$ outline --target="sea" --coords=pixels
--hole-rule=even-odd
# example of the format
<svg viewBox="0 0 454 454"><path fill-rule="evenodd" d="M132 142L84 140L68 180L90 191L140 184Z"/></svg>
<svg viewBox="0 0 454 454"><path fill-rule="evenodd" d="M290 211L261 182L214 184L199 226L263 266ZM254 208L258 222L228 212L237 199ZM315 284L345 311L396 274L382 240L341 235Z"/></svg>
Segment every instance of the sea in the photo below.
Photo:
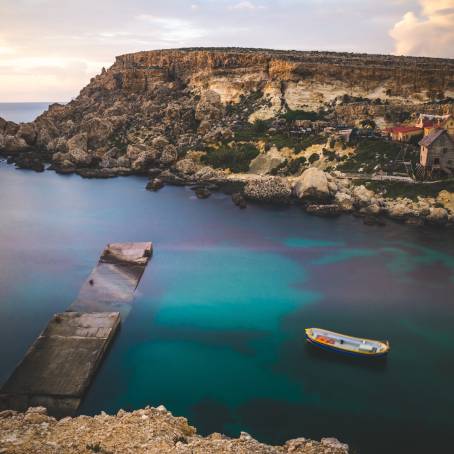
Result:
<svg viewBox="0 0 454 454"><path fill-rule="evenodd" d="M10 102L0 102L0 117L5 119L11 121L18 123L25 122L31 122L38 116L48 109L49 105L53 102L22 102L18 103Z"/></svg>
<svg viewBox="0 0 454 454"><path fill-rule="evenodd" d="M217 431L234 437L244 431L261 441L275 445L300 436L310 438L335 437L351 446L354 453L406 453L449 452L452 446L454 395L452 388L454 372L454 236L451 230L411 227L389 221L386 227L365 226L360 220L350 216L328 219L310 216L296 206L286 207L252 204L240 211L226 194L216 193L206 200L198 200L191 189L167 186L157 193L145 191L146 178L134 176L101 180L16 169L2 160L0 170L0 383L5 381L53 314L68 308L108 242L153 241L155 252L138 288L132 311L120 330L80 409L80 414L115 413L120 409L132 410L162 404L176 416L184 416L204 435ZM316 349L305 341L304 330L308 327L320 327L357 336L391 341L391 352L385 360L346 357Z"/></svg>

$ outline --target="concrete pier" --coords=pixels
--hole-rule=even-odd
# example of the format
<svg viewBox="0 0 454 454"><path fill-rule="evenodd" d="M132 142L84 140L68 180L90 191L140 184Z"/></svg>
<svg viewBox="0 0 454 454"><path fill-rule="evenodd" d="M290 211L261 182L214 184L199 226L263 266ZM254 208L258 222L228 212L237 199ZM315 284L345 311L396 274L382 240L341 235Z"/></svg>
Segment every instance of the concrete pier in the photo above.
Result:
<svg viewBox="0 0 454 454"><path fill-rule="evenodd" d="M124 318L128 313L134 297L134 293L152 254L152 243L113 243L106 246L97 264L81 289L78 297L68 310L78 312L108 312L119 311Z"/></svg>
<svg viewBox="0 0 454 454"><path fill-rule="evenodd" d="M97 265L83 286L78 297L67 312L55 314L46 327L33 344L0 391L0 410L11 409L22 411L31 406L45 406L49 414L57 417L70 416L75 414L109 346L112 342L121 322L121 318L126 316L130 309L134 293L152 253L152 243L113 243L105 248Z"/></svg>

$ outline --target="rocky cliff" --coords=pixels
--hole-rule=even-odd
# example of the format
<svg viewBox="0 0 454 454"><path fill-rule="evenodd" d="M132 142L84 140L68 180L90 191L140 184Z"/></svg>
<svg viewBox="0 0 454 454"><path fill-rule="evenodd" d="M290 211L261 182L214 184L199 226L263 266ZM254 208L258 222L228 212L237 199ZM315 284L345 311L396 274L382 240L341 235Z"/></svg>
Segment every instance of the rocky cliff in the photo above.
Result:
<svg viewBox="0 0 454 454"><path fill-rule="evenodd" d="M196 454L216 453L249 454L347 454L349 450L347 445L332 438L326 438L319 442L301 438L288 441L282 446L270 446L257 441L244 432L238 439L232 439L217 433L204 437L197 435L194 427L190 426L185 418L175 417L162 406L157 408L147 408L129 413L122 410L112 416L103 413L94 417L82 416L75 418L68 417L58 421L47 416L45 408L39 407L31 408L24 414L7 410L0 413L0 452L4 454L88 454L92 453L111 454L163 454L167 453Z"/></svg>
<svg viewBox="0 0 454 454"><path fill-rule="evenodd" d="M20 125L0 120L0 149L20 165L42 169L42 160L52 161L54 168L64 172L83 168L92 169L92 175L143 172L155 167L168 168L190 151L198 151L208 144L232 140L238 126L259 119L273 118L289 111L318 111L322 108L339 121L374 116L384 118L387 111L402 110L402 106L413 112L420 110L442 112L453 110L454 84L454 60L320 52L277 51L250 49L207 48L139 52L118 57L112 67L93 78L76 99L65 105L53 105L32 123ZM436 105L427 103L437 99Z"/></svg>

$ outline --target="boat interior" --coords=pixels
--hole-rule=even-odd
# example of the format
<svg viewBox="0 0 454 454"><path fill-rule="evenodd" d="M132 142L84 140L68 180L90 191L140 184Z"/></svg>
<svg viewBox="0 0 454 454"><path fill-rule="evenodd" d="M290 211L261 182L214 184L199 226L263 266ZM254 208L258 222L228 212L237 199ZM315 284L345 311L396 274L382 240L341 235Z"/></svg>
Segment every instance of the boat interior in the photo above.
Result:
<svg viewBox="0 0 454 454"><path fill-rule="evenodd" d="M357 338L317 328L313 328L311 331L314 339L322 343L338 348L351 351L366 353L379 353L387 349L387 345L383 342Z"/></svg>

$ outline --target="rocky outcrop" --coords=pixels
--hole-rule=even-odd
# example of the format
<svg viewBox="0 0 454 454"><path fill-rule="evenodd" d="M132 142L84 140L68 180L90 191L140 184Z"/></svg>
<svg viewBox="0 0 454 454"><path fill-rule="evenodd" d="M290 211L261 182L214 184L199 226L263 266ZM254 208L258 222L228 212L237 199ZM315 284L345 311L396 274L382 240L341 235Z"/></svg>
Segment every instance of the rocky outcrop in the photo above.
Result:
<svg viewBox="0 0 454 454"><path fill-rule="evenodd" d="M248 181L244 189L244 194L247 199L262 202L282 202L284 203L289 202L292 192L290 184L286 179L279 177L273 177L264 177Z"/></svg>
<svg viewBox="0 0 454 454"><path fill-rule="evenodd" d="M131 412L121 410L113 416L102 413L94 417L82 416L75 418L68 417L59 421L47 416L45 407L29 408L26 413L19 413L9 410L0 413L0 445L2 452L10 454L38 453L45 454L116 453L152 454L176 453L187 454L223 453L248 454L348 454L349 447L334 438L324 438L319 442L303 438L298 438L287 442L282 446L270 446L259 442L243 431L239 438L233 439L217 433L204 437L197 435L195 428L189 425L185 418L175 417L162 406L155 408L147 408Z"/></svg>
<svg viewBox="0 0 454 454"><path fill-rule="evenodd" d="M253 174L264 175L268 174L275 169L285 161L285 159L279 152L275 147L267 152L259 154L256 158L252 160L250 165L249 172Z"/></svg>
<svg viewBox="0 0 454 454"><path fill-rule="evenodd" d="M111 67L92 79L76 99L65 105L54 104L32 123L20 125L0 120L0 152L10 155L31 151L36 159L53 161L52 168L61 170L73 166L83 172L121 174L127 169L137 173L143 173L154 167L169 168L188 152L215 143L233 140L237 126L257 119L274 118L289 109L315 111L322 107L329 109L339 118L380 117L395 110L416 111L429 108L427 103L436 92L437 96L454 97L454 61L450 60L322 52L303 52L244 49L209 48L149 51L119 56ZM268 153L258 157L252 165L252 172L265 175L282 162L276 154ZM439 104L439 109L453 109L453 104ZM112 149L116 149L115 156L107 153ZM365 101L353 102L357 98Z"/></svg>
<svg viewBox="0 0 454 454"><path fill-rule="evenodd" d="M313 167L311 167L303 172L303 173L300 177L296 179L293 188L293 194L301 200L322 201L326 201L330 199L333 193L331 193L327 176L323 171Z"/></svg>

